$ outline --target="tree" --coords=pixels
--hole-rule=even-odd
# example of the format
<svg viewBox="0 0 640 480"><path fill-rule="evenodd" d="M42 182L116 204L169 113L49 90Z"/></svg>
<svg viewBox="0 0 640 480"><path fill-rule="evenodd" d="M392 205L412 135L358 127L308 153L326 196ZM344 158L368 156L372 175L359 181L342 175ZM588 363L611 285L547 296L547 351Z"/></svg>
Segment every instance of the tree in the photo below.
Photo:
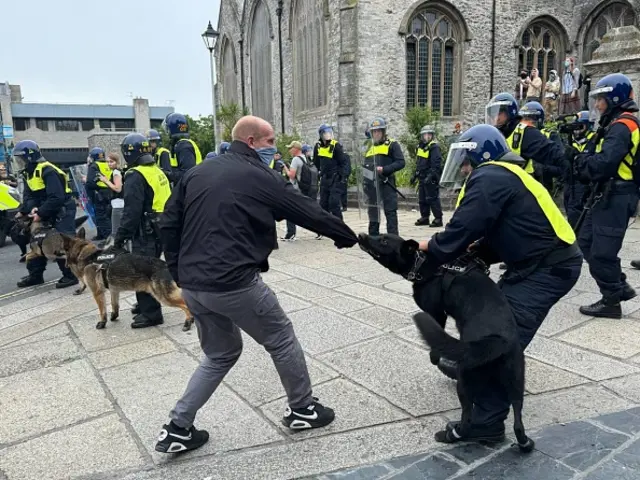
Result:
<svg viewBox="0 0 640 480"><path fill-rule="evenodd" d="M231 104L221 105L217 112L216 118L218 123L218 127L221 131L221 135L222 141L230 142L232 129L238 120L243 116L249 115L249 111L248 108L241 109L238 104L233 103Z"/></svg>
<svg viewBox="0 0 640 480"><path fill-rule="evenodd" d="M197 119L192 118L188 115L185 115L189 128L189 133L190 139L194 141L199 148L204 159L207 153L215 150L215 146L213 134L213 119L212 115L202 116ZM169 148L170 148L171 142L169 134L163 128L160 132L163 144Z"/></svg>

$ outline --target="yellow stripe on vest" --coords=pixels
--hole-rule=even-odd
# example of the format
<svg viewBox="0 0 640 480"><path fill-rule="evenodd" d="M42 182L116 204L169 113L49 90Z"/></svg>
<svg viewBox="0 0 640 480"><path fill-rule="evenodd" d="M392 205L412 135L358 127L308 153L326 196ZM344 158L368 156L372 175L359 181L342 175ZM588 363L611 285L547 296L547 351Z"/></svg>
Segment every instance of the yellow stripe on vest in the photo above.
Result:
<svg viewBox="0 0 640 480"><path fill-rule="evenodd" d="M131 169L139 172L145 179L148 185L152 188L154 195L152 206L152 210L157 213L163 213L166 201L170 198L171 192L169 182L164 172L155 164L143 165L134 167Z"/></svg>

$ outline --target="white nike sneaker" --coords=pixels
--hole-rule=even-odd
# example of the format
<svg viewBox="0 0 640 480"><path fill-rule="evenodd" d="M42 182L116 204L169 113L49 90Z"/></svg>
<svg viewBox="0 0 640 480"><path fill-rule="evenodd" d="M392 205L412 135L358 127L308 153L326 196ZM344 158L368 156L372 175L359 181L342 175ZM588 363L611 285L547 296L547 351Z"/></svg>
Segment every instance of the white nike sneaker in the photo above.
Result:
<svg viewBox="0 0 640 480"><path fill-rule="evenodd" d="M324 406L317 401L318 399L314 397L314 402L304 408L299 408L293 409L287 406L282 421L284 425L293 430L299 430L323 427L328 425L336 418L333 409Z"/></svg>
<svg viewBox="0 0 640 480"><path fill-rule="evenodd" d="M190 429L180 428L171 422L163 426L155 446L156 451L164 453L177 453L195 449L200 447L208 441L209 435L207 431L203 430L197 430L192 425Z"/></svg>

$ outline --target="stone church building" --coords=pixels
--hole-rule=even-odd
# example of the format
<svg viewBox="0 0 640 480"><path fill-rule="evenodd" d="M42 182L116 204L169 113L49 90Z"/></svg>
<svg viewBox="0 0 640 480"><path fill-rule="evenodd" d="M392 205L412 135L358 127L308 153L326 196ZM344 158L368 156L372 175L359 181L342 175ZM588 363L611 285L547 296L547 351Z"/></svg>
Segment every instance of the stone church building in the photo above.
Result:
<svg viewBox="0 0 640 480"><path fill-rule="evenodd" d="M552 68L561 73L565 56L573 56L578 67L584 72L606 33L617 26L638 26L639 0L419 0L414 3L396 0L222 0L218 26L220 36L216 46L218 103L246 106L252 114L265 118L273 124L277 132L297 130L306 142L317 140L317 128L322 123L332 124L347 150L354 151L364 136L365 124L374 117L382 115L389 123L389 134L396 137L404 131L404 114L409 107L426 105L439 112L447 128L458 121L468 126L484 115L484 106L491 96L502 91L514 92L518 72L536 66L545 82Z"/></svg>

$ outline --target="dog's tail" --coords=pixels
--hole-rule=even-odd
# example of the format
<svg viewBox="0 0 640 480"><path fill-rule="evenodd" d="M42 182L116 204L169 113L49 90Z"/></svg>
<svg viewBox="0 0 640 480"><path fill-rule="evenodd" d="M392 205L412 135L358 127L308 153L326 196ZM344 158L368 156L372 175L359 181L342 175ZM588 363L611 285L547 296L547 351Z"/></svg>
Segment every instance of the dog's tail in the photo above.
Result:
<svg viewBox="0 0 640 480"><path fill-rule="evenodd" d="M82 216L75 218L75 229L77 230L89 217L85 215L86 216Z"/></svg>
<svg viewBox="0 0 640 480"><path fill-rule="evenodd" d="M434 352L448 359L459 362L463 357L465 353L465 347L463 343L448 334L435 320L432 316L425 312L419 312L413 316L414 321L424 340Z"/></svg>

